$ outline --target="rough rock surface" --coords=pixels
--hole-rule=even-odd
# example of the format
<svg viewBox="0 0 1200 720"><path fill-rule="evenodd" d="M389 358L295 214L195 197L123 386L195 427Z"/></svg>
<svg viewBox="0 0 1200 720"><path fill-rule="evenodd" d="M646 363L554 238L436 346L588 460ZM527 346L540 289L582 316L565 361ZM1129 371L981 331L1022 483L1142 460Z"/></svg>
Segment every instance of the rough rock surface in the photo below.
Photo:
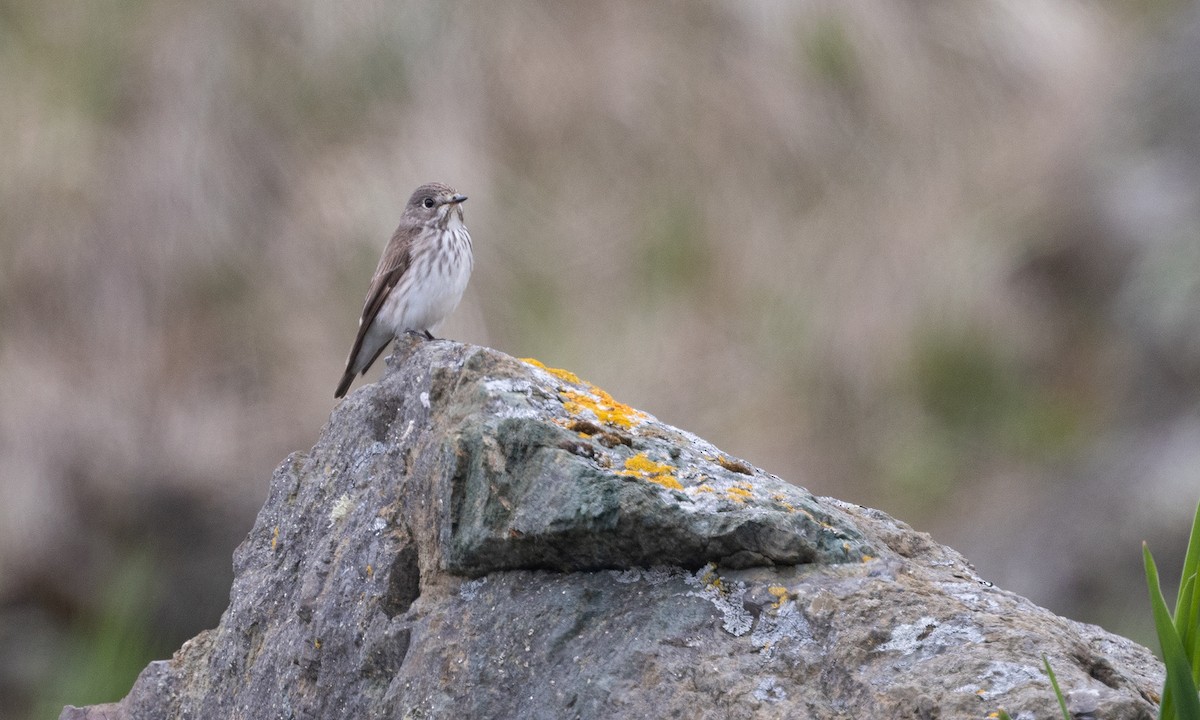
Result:
<svg viewBox="0 0 1200 720"><path fill-rule="evenodd" d="M810 494L624 404L574 376L471 345L403 340L382 381L356 391L336 409L315 448L292 456L278 469L254 528L236 553L231 602L218 627L187 642L171 659L150 664L121 703L63 710L62 718L760 718L982 718L1001 707L1017 718L1055 718L1058 706L1040 664L1048 656L1076 718L1152 718L1163 674L1151 652L1124 639L1060 617L978 578L963 557L882 513Z"/></svg>

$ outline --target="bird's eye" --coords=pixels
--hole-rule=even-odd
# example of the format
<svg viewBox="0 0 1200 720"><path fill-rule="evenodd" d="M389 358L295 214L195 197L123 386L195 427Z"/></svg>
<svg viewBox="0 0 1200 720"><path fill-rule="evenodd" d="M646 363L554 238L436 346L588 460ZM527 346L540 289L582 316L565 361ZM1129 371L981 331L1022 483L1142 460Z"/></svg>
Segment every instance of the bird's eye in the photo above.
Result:
<svg viewBox="0 0 1200 720"><path fill-rule="evenodd" d="M434 200L430 197L426 197L422 203L425 208L433 208L435 204Z"/></svg>

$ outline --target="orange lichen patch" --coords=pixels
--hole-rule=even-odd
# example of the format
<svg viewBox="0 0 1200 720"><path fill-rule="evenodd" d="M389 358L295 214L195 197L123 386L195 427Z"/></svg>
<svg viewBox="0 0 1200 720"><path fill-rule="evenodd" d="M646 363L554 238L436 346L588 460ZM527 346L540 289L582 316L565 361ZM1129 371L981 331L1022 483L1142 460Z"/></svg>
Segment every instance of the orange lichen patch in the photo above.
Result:
<svg viewBox="0 0 1200 720"><path fill-rule="evenodd" d="M575 374L569 371L562 369L549 367L534 358L520 358L521 361L539 368L569 383L578 385L582 383L581 379Z"/></svg>
<svg viewBox="0 0 1200 720"><path fill-rule="evenodd" d="M714 488L707 484L702 484L694 488L695 492L715 493Z"/></svg>
<svg viewBox="0 0 1200 720"><path fill-rule="evenodd" d="M649 459L645 453L639 453L625 460L626 471L622 474L655 474L668 473L673 470L672 466Z"/></svg>
<svg viewBox="0 0 1200 720"><path fill-rule="evenodd" d="M366 567L366 575L369 577L373 577L374 571L373 566L369 563Z"/></svg>
<svg viewBox="0 0 1200 720"><path fill-rule="evenodd" d="M772 499L786 510L789 512L795 512L796 508L786 501L786 496L781 493L772 494Z"/></svg>
<svg viewBox="0 0 1200 720"><path fill-rule="evenodd" d="M785 587L777 585L773 585L768 588L768 592L773 596L776 597L776 602L771 606L775 609L780 608L789 598L789 593Z"/></svg>
<svg viewBox="0 0 1200 720"><path fill-rule="evenodd" d="M272 551L276 550L278 543L279 536L280 530L278 526L276 526L273 531L273 535L271 543L271 547Z"/></svg>
<svg viewBox="0 0 1200 720"><path fill-rule="evenodd" d="M563 401L564 408L570 415L578 415L586 411L591 411L601 423L628 428L645 420L645 414L623 403L618 402L607 392L595 385L580 378L572 372L562 369L549 367L534 358L522 358L521 361L543 370L569 385L584 388L583 392L569 388L560 388L558 392Z"/></svg>
<svg viewBox="0 0 1200 720"><path fill-rule="evenodd" d="M863 563L867 563L872 561L876 558L870 555L863 555L862 557L862 561Z"/></svg>
<svg viewBox="0 0 1200 720"><path fill-rule="evenodd" d="M714 564L711 563L703 568L703 573L699 575L698 579L704 586L713 588L721 592L725 592L725 588L721 579L717 572Z"/></svg>
<svg viewBox="0 0 1200 720"><path fill-rule="evenodd" d="M559 394L564 400L564 408L570 415L577 415L587 411L593 413L600 422L624 428L629 428L643 420L644 414L627 405L617 402L606 392L594 386L588 385L591 392L587 393L569 389L560 389Z"/></svg>
<svg viewBox="0 0 1200 720"><path fill-rule="evenodd" d="M728 498L740 503L752 497L752 493L751 486L747 483L736 483L725 492Z"/></svg>
<svg viewBox="0 0 1200 720"><path fill-rule="evenodd" d="M682 486L671 472L675 469L671 466L651 460L643 453L639 453L625 460L625 469L618 472L619 475L635 477L658 484L670 489L683 490Z"/></svg>
<svg viewBox="0 0 1200 720"><path fill-rule="evenodd" d="M546 370L551 374L571 384L580 384L582 381L577 375L569 371L563 369L546 367Z"/></svg>
<svg viewBox="0 0 1200 720"><path fill-rule="evenodd" d="M658 476L646 477L645 479L651 482L657 483L669 489L676 490L682 490L683 488L676 478L670 475L656 475Z"/></svg>

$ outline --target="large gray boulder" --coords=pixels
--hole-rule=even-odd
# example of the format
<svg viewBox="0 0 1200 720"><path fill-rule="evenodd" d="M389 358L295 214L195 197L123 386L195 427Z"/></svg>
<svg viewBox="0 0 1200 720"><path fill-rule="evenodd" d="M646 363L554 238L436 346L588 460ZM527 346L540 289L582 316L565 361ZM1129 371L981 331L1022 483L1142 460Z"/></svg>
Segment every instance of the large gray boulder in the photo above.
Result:
<svg viewBox="0 0 1200 720"><path fill-rule="evenodd" d="M626 405L578 378L480 347L405 339L380 383L360 388L335 410L317 445L281 464L253 529L237 551L231 601L218 627L187 642L170 660L151 663L119 704L65 709L61 718L149 719L174 718L982 718L1001 707L1017 718L1055 718L1058 706L1040 664L1048 656L1076 717L1152 719L1163 670L1149 651L1123 638L1055 615L976 576L964 557L882 513L810 494Z"/></svg>

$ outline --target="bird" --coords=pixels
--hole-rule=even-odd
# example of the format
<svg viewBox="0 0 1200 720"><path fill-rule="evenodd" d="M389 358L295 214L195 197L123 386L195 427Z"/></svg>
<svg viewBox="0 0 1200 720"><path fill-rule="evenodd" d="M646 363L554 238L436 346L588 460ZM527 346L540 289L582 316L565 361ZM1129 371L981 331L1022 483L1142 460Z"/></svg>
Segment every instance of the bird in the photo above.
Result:
<svg viewBox="0 0 1200 720"><path fill-rule="evenodd" d="M435 339L431 331L456 308L466 287L473 268L472 242L465 223L462 204L467 198L448 185L435 182L418 187L408 200L397 228L384 250L369 286L356 337L348 357L345 371L335 391L335 399L344 397L355 377L366 372L391 341L409 332L419 333L429 340Z"/></svg>

